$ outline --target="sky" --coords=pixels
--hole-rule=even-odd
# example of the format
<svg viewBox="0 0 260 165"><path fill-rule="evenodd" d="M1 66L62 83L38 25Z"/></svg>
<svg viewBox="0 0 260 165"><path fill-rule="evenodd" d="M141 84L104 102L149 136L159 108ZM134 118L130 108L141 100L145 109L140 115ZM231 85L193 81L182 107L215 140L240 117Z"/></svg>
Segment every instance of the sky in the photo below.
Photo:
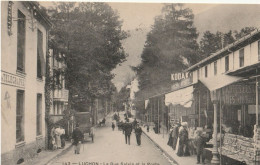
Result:
<svg viewBox="0 0 260 165"><path fill-rule="evenodd" d="M143 2L137 1L139 2L125 2L126 0L123 2L107 2L113 9L118 11L121 21L123 19L122 30L135 32L131 35L133 35L129 40L135 40L136 42L123 41L123 45L125 48L126 53L128 53L127 61L117 66L117 68L113 70L115 77L112 82L114 83L118 90L120 89L129 78L133 76L134 73L131 70L129 66L137 66L141 60L140 56L142 52L142 49L145 43L146 37L145 39L146 34L150 29L154 22L154 18L159 15L160 15L163 4L156 0L149 1L153 3L147 3L147 0ZM185 7L191 8L195 16L196 15L202 13L215 7L221 3L249 3L260 4L260 1L254 0L238 0L234 1L220 0L198 0L192 1L188 1L189 3L185 3ZM52 2L41 2L42 5L47 6L52 6ZM136 29L146 29L141 33L133 30ZM174 0L174 2L187 2L187 1L183 0L182 1L178 0ZM173 1L162 0L165 2L173 2ZM130 43L136 45L131 46ZM99 0L92 0L97 2Z"/></svg>

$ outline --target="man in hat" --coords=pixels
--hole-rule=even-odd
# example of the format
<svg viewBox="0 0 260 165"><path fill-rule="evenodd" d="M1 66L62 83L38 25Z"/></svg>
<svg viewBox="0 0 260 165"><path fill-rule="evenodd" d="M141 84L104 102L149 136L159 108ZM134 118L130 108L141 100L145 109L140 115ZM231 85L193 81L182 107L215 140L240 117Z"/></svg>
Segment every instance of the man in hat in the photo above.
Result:
<svg viewBox="0 0 260 165"><path fill-rule="evenodd" d="M138 146L142 145L141 144L141 138L142 130L140 126L139 127L139 123L137 123L136 126L135 130L136 138Z"/></svg>
<svg viewBox="0 0 260 165"><path fill-rule="evenodd" d="M204 164L205 157L203 153L203 150L206 144L206 138L201 134L203 134L202 130L197 130L196 133L197 137L196 135L195 142L196 146L197 158L197 164L200 164L200 158L202 155L202 164Z"/></svg>
<svg viewBox="0 0 260 165"><path fill-rule="evenodd" d="M125 121L127 122L125 123L123 128L124 130L126 145L128 143L130 146L130 138L132 130L132 124L129 123L129 121Z"/></svg>
<svg viewBox="0 0 260 165"><path fill-rule="evenodd" d="M74 130L72 134L73 143L71 143L75 146L74 147L75 154L80 154L80 149L81 143L84 138L84 136L80 129L79 128L79 124L76 124L76 128Z"/></svg>

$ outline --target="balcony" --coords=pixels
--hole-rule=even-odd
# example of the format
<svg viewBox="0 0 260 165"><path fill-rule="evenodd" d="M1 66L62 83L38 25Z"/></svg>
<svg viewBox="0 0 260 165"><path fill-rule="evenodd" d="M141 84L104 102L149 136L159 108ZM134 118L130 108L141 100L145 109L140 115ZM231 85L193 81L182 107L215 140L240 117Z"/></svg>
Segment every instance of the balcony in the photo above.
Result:
<svg viewBox="0 0 260 165"><path fill-rule="evenodd" d="M68 102L69 92L69 90L65 89L55 89L54 91L53 100L56 101Z"/></svg>
<svg viewBox="0 0 260 165"><path fill-rule="evenodd" d="M55 123L61 120L62 118L63 120L63 115L50 115L51 120Z"/></svg>

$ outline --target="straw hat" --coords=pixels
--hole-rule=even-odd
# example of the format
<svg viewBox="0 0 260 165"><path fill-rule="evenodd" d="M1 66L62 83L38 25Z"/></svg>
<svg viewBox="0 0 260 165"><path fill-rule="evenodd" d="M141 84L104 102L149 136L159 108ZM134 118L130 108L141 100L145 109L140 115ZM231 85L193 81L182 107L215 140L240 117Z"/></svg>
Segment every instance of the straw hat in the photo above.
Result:
<svg viewBox="0 0 260 165"><path fill-rule="evenodd" d="M187 127L188 125L188 123L186 122L182 122L181 124L182 126Z"/></svg>

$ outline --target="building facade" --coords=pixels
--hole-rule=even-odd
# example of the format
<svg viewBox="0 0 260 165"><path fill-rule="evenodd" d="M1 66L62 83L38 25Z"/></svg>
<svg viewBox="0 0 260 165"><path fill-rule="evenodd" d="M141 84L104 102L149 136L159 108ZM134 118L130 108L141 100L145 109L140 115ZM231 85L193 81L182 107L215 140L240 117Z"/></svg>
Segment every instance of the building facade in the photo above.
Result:
<svg viewBox="0 0 260 165"><path fill-rule="evenodd" d="M1 47L1 91L1 103L2 129L1 154L2 164L16 164L17 161L22 158L28 160L32 157L37 154L37 150L45 147L45 139L46 135L45 122L45 97L44 93L45 79L45 69L48 35L48 30L51 26L51 24L47 18L43 16L38 4L35 2L6 2L1 2Z"/></svg>
<svg viewBox="0 0 260 165"><path fill-rule="evenodd" d="M217 164L220 162L218 155L220 150L220 156L230 157L235 160L244 161L248 164L259 163L259 138L259 123L258 119L259 95L259 86L260 52L260 30L255 30L255 31L231 44L194 65L187 69L193 76L193 83L203 87L198 88L197 92L204 93L208 96L204 100L209 99L213 107L209 106L207 111L212 112L208 115L211 119L214 132L212 141L214 146L212 150L213 157L211 162ZM217 134L223 134L223 138L222 141L217 141Z"/></svg>

